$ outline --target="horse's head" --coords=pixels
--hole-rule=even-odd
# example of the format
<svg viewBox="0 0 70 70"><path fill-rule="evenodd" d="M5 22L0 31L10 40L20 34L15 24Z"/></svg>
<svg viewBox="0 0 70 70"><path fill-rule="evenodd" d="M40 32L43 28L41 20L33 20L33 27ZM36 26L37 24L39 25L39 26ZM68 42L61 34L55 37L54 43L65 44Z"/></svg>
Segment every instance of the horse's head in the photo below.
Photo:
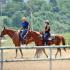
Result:
<svg viewBox="0 0 70 70"><path fill-rule="evenodd" d="M1 35L0 36L3 37L4 37L5 34L6 36L6 28L4 27L5 28L1 31Z"/></svg>

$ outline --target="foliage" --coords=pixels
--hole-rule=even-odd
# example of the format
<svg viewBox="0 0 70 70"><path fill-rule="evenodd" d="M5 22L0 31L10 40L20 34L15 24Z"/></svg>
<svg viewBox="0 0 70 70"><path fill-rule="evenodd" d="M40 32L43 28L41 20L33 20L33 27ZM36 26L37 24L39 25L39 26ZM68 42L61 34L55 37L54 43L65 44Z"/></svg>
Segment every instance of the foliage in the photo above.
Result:
<svg viewBox="0 0 70 70"><path fill-rule="evenodd" d="M21 27L19 25L21 22L21 17L26 16L26 17L30 23L32 23L33 30L42 31L43 31L44 27L44 20L48 19L50 21L51 31L53 33L60 33L64 32L62 33L66 32L70 32L70 11L69 13L70 9L70 1L68 0L50 0L50 3L49 0L45 1L47 0L29 0L26 2L22 2L22 0L10 0L10 2L7 2L9 3L2 5L4 6L2 12L2 16L0 17L4 16L2 17L6 16L6 18L2 19L2 21L3 25L0 24L0 26L6 25L8 27L13 27L14 29L17 28L17 29ZM32 11L32 15L31 13ZM1 16L1 12L0 14Z"/></svg>

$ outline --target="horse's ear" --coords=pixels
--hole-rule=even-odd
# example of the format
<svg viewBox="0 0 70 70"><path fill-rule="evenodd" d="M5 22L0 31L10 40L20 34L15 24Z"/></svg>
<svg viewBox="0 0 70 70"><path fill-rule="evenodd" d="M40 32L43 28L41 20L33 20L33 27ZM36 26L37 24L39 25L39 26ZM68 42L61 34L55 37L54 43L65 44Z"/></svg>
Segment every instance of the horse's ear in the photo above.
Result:
<svg viewBox="0 0 70 70"><path fill-rule="evenodd" d="M4 28L5 30L5 27Z"/></svg>

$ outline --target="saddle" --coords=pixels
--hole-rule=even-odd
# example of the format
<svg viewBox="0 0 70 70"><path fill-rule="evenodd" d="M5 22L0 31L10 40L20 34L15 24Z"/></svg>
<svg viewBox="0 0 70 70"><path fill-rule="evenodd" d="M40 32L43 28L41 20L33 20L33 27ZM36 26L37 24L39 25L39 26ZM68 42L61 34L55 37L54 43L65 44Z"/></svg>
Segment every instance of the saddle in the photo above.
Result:
<svg viewBox="0 0 70 70"><path fill-rule="evenodd" d="M55 39L55 35L53 34L52 33L48 39L49 40L54 40Z"/></svg>

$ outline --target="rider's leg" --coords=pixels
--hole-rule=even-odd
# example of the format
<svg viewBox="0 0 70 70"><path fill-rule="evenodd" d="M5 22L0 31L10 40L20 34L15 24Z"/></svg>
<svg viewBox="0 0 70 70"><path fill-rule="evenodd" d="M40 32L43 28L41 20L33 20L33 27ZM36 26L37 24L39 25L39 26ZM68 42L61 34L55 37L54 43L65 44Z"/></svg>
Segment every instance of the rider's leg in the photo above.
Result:
<svg viewBox="0 0 70 70"><path fill-rule="evenodd" d="M48 39L50 35L50 33L48 32L46 33L45 34L45 40L44 38L46 45L48 45Z"/></svg>
<svg viewBox="0 0 70 70"><path fill-rule="evenodd" d="M45 41L47 46L48 44L48 37L47 36Z"/></svg>
<svg viewBox="0 0 70 70"><path fill-rule="evenodd" d="M48 42L48 34L46 32L44 35L44 40L46 46Z"/></svg>
<svg viewBox="0 0 70 70"><path fill-rule="evenodd" d="M26 28L24 31L23 29L21 33L20 34L21 40L23 40L24 39L27 32Z"/></svg>

